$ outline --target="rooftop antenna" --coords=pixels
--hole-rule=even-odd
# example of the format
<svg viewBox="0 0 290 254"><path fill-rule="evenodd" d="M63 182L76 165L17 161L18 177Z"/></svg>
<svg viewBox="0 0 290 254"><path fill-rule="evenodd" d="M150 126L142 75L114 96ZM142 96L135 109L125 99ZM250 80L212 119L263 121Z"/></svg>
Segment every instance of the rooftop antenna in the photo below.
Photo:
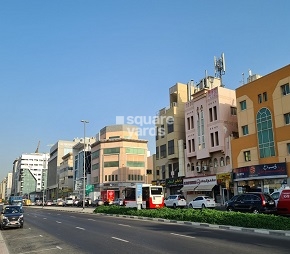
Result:
<svg viewBox="0 0 290 254"><path fill-rule="evenodd" d="M38 144L37 147L35 151L35 153L39 153L40 140L39 142L38 140Z"/></svg>
<svg viewBox="0 0 290 254"><path fill-rule="evenodd" d="M215 74L215 78L216 77L220 78L221 85L219 86L224 87L224 85L222 81L222 75L225 75L225 60L224 53L222 53L220 58L218 58L214 57Z"/></svg>

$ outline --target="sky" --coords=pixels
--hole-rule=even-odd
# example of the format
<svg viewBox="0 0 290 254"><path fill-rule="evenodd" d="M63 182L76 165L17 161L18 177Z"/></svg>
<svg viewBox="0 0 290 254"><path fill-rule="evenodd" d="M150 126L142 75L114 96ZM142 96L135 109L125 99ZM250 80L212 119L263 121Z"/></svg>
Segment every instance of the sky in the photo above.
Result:
<svg viewBox="0 0 290 254"><path fill-rule="evenodd" d="M219 57L224 53L226 70L223 81L226 88L235 89L242 85L243 72L247 78L249 69L254 74L265 75L289 64L289 53L290 31L287 27L290 5L289 0L270 1L246 0L242 1L210 0L199 1L195 0L105 0L52 0L48 1L30 0L16 0L10 1L0 0L0 108L1 120L0 131L1 135L0 156L0 181L12 171L13 161L24 153L34 153L40 141L39 152L49 152L51 144L55 144L59 140L71 140L84 137L84 125L81 120L90 121L86 126L86 136L93 137L105 126L116 124L116 116L132 117L144 117L147 121L153 118L160 109L169 105L169 88L178 82L187 83L192 79L197 82L205 77L205 70L210 75L214 75L214 56ZM148 140L148 146L152 155L155 150L155 139L149 132L139 137Z"/></svg>

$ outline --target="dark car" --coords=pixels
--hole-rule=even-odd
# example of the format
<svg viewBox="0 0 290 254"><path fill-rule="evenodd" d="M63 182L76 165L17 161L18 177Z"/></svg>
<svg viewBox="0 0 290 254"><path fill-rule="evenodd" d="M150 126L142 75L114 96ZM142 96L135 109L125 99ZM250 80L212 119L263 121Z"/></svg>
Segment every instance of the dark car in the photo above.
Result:
<svg viewBox="0 0 290 254"><path fill-rule="evenodd" d="M80 199L77 203L77 207L83 207L83 199ZM89 200L87 199L85 199L85 203L84 201L86 207L87 207L91 204L89 204Z"/></svg>
<svg viewBox="0 0 290 254"><path fill-rule="evenodd" d="M23 215L23 211L21 206L13 205L6 205L8 206L4 206L1 212L0 221L0 228L3 229L11 227L14 227L23 228L24 220Z"/></svg>
<svg viewBox="0 0 290 254"><path fill-rule="evenodd" d="M260 192L254 192L252 193L245 193L240 195L231 201L228 201L227 206L227 211L252 212L250 213L264 213L275 214L277 210L275 205L275 201L274 200L269 194Z"/></svg>

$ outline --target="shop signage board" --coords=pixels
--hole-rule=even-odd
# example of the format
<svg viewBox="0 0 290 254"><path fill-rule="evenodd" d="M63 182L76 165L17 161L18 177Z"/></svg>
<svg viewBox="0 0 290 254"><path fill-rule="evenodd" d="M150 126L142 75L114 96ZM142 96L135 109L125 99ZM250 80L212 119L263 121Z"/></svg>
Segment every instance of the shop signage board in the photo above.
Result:
<svg viewBox="0 0 290 254"><path fill-rule="evenodd" d="M216 174L212 176L198 177L189 178L185 179L183 179L183 186L193 186L206 185L210 185L217 184Z"/></svg>

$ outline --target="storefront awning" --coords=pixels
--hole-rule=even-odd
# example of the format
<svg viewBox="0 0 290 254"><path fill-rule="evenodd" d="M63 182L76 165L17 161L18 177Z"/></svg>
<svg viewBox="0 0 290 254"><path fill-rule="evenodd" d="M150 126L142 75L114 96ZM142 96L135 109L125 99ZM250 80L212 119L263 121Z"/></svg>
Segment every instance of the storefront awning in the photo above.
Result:
<svg viewBox="0 0 290 254"><path fill-rule="evenodd" d="M217 184L212 184L210 185L200 185L194 190L197 191L212 191L212 188Z"/></svg>
<svg viewBox="0 0 290 254"><path fill-rule="evenodd" d="M217 184L211 184L209 185L203 185L187 186L183 186L181 189L181 191L212 191L212 188Z"/></svg>

